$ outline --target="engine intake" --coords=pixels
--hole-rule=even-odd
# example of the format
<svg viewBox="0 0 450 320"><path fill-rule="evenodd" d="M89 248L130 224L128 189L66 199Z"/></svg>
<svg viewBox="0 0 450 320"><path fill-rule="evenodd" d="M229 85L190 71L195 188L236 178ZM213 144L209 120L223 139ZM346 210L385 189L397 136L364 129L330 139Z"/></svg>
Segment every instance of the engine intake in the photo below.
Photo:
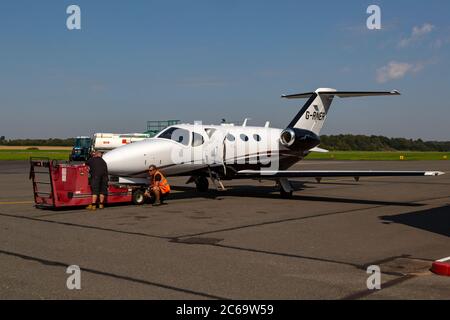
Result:
<svg viewBox="0 0 450 320"><path fill-rule="evenodd" d="M320 144L320 138L315 133L308 130L301 129L295 128L288 128L283 130L280 136L280 141L282 145L292 150L308 150L317 146Z"/></svg>
<svg viewBox="0 0 450 320"><path fill-rule="evenodd" d="M288 128L283 131L280 136L280 140L282 145L289 147L295 142L295 131L292 129Z"/></svg>

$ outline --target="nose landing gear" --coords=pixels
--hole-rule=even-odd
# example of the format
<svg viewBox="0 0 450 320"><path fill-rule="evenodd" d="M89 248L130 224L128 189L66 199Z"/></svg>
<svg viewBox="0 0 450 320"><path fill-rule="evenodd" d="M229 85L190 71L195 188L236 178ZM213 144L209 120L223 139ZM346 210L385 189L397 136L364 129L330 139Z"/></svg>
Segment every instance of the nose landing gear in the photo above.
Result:
<svg viewBox="0 0 450 320"><path fill-rule="evenodd" d="M197 191L200 192L207 192L209 188L209 182L207 178L203 176L198 176L200 177L195 178L194 183L195 181Z"/></svg>

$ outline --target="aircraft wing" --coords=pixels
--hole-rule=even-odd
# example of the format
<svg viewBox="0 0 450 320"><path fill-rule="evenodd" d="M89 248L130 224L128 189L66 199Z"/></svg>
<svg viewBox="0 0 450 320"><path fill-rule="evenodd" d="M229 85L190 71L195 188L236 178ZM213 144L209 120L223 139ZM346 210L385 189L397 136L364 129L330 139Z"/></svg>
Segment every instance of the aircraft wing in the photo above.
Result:
<svg viewBox="0 0 450 320"><path fill-rule="evenodd" d="M284 178L312 178L335 177L351 177L355 178L364 177L397 176L434 176L443 175L445 172L435 171L365 171L319 170L305 170L293 171L289 170L285 171L267 170L242 170L237 172L237 176L243 178L269 179Z"/></svg>

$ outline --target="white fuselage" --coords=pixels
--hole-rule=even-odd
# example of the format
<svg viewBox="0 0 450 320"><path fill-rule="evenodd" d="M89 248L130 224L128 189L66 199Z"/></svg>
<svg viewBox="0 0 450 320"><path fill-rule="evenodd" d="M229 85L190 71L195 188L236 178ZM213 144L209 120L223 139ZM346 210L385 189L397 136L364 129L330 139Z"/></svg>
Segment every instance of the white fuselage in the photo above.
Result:
<svg viewBox="0 0 450 320"><path fill-rule="evenodd" d="M163 170L166 175L190 175L196 171L211 168L223 168L223 172L229 171L233 168L252 168L257 169L263 166L279 166L280 152L288 152L279 142L282 129L262 127L223 125L200 125L183 124L167 128L155 137L117 148L104 155L104 158L108 165L110 175L125 177L146 177L148 166L155 165Z"/></svg>

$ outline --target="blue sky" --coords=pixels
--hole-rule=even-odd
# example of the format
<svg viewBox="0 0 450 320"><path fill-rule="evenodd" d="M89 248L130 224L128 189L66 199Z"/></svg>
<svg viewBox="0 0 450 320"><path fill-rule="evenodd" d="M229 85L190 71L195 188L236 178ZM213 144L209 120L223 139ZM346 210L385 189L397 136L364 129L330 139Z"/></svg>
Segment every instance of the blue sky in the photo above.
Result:
<svg viewBox="0 0 450 320"><path fill-rule="evenodd" d="M9 138L32 137L68 137L103 132L141 132L145 130L147 120L180 119L186 122L201 120L207 123L218 123L223 118L232 121L240 121L249 116L251 124L262 125L269 119L274 127L285 127L304 101L283 101L280 94L311 91L319 87L330 87L343 90L400 90L403 96L335 100L322 133L327 134L347 133L380 135L441 140L450 140L450 103L448 97L450 86L450 4L449 0L421 1L229 1L155 1L49 0L43 1L5 0L0 2L0 134ZM69 32L66 27L66 9L71 3L81 6L82 30ZM382 30L366 29L367 7L371 4L380 5L382 14Z"/></svg>

